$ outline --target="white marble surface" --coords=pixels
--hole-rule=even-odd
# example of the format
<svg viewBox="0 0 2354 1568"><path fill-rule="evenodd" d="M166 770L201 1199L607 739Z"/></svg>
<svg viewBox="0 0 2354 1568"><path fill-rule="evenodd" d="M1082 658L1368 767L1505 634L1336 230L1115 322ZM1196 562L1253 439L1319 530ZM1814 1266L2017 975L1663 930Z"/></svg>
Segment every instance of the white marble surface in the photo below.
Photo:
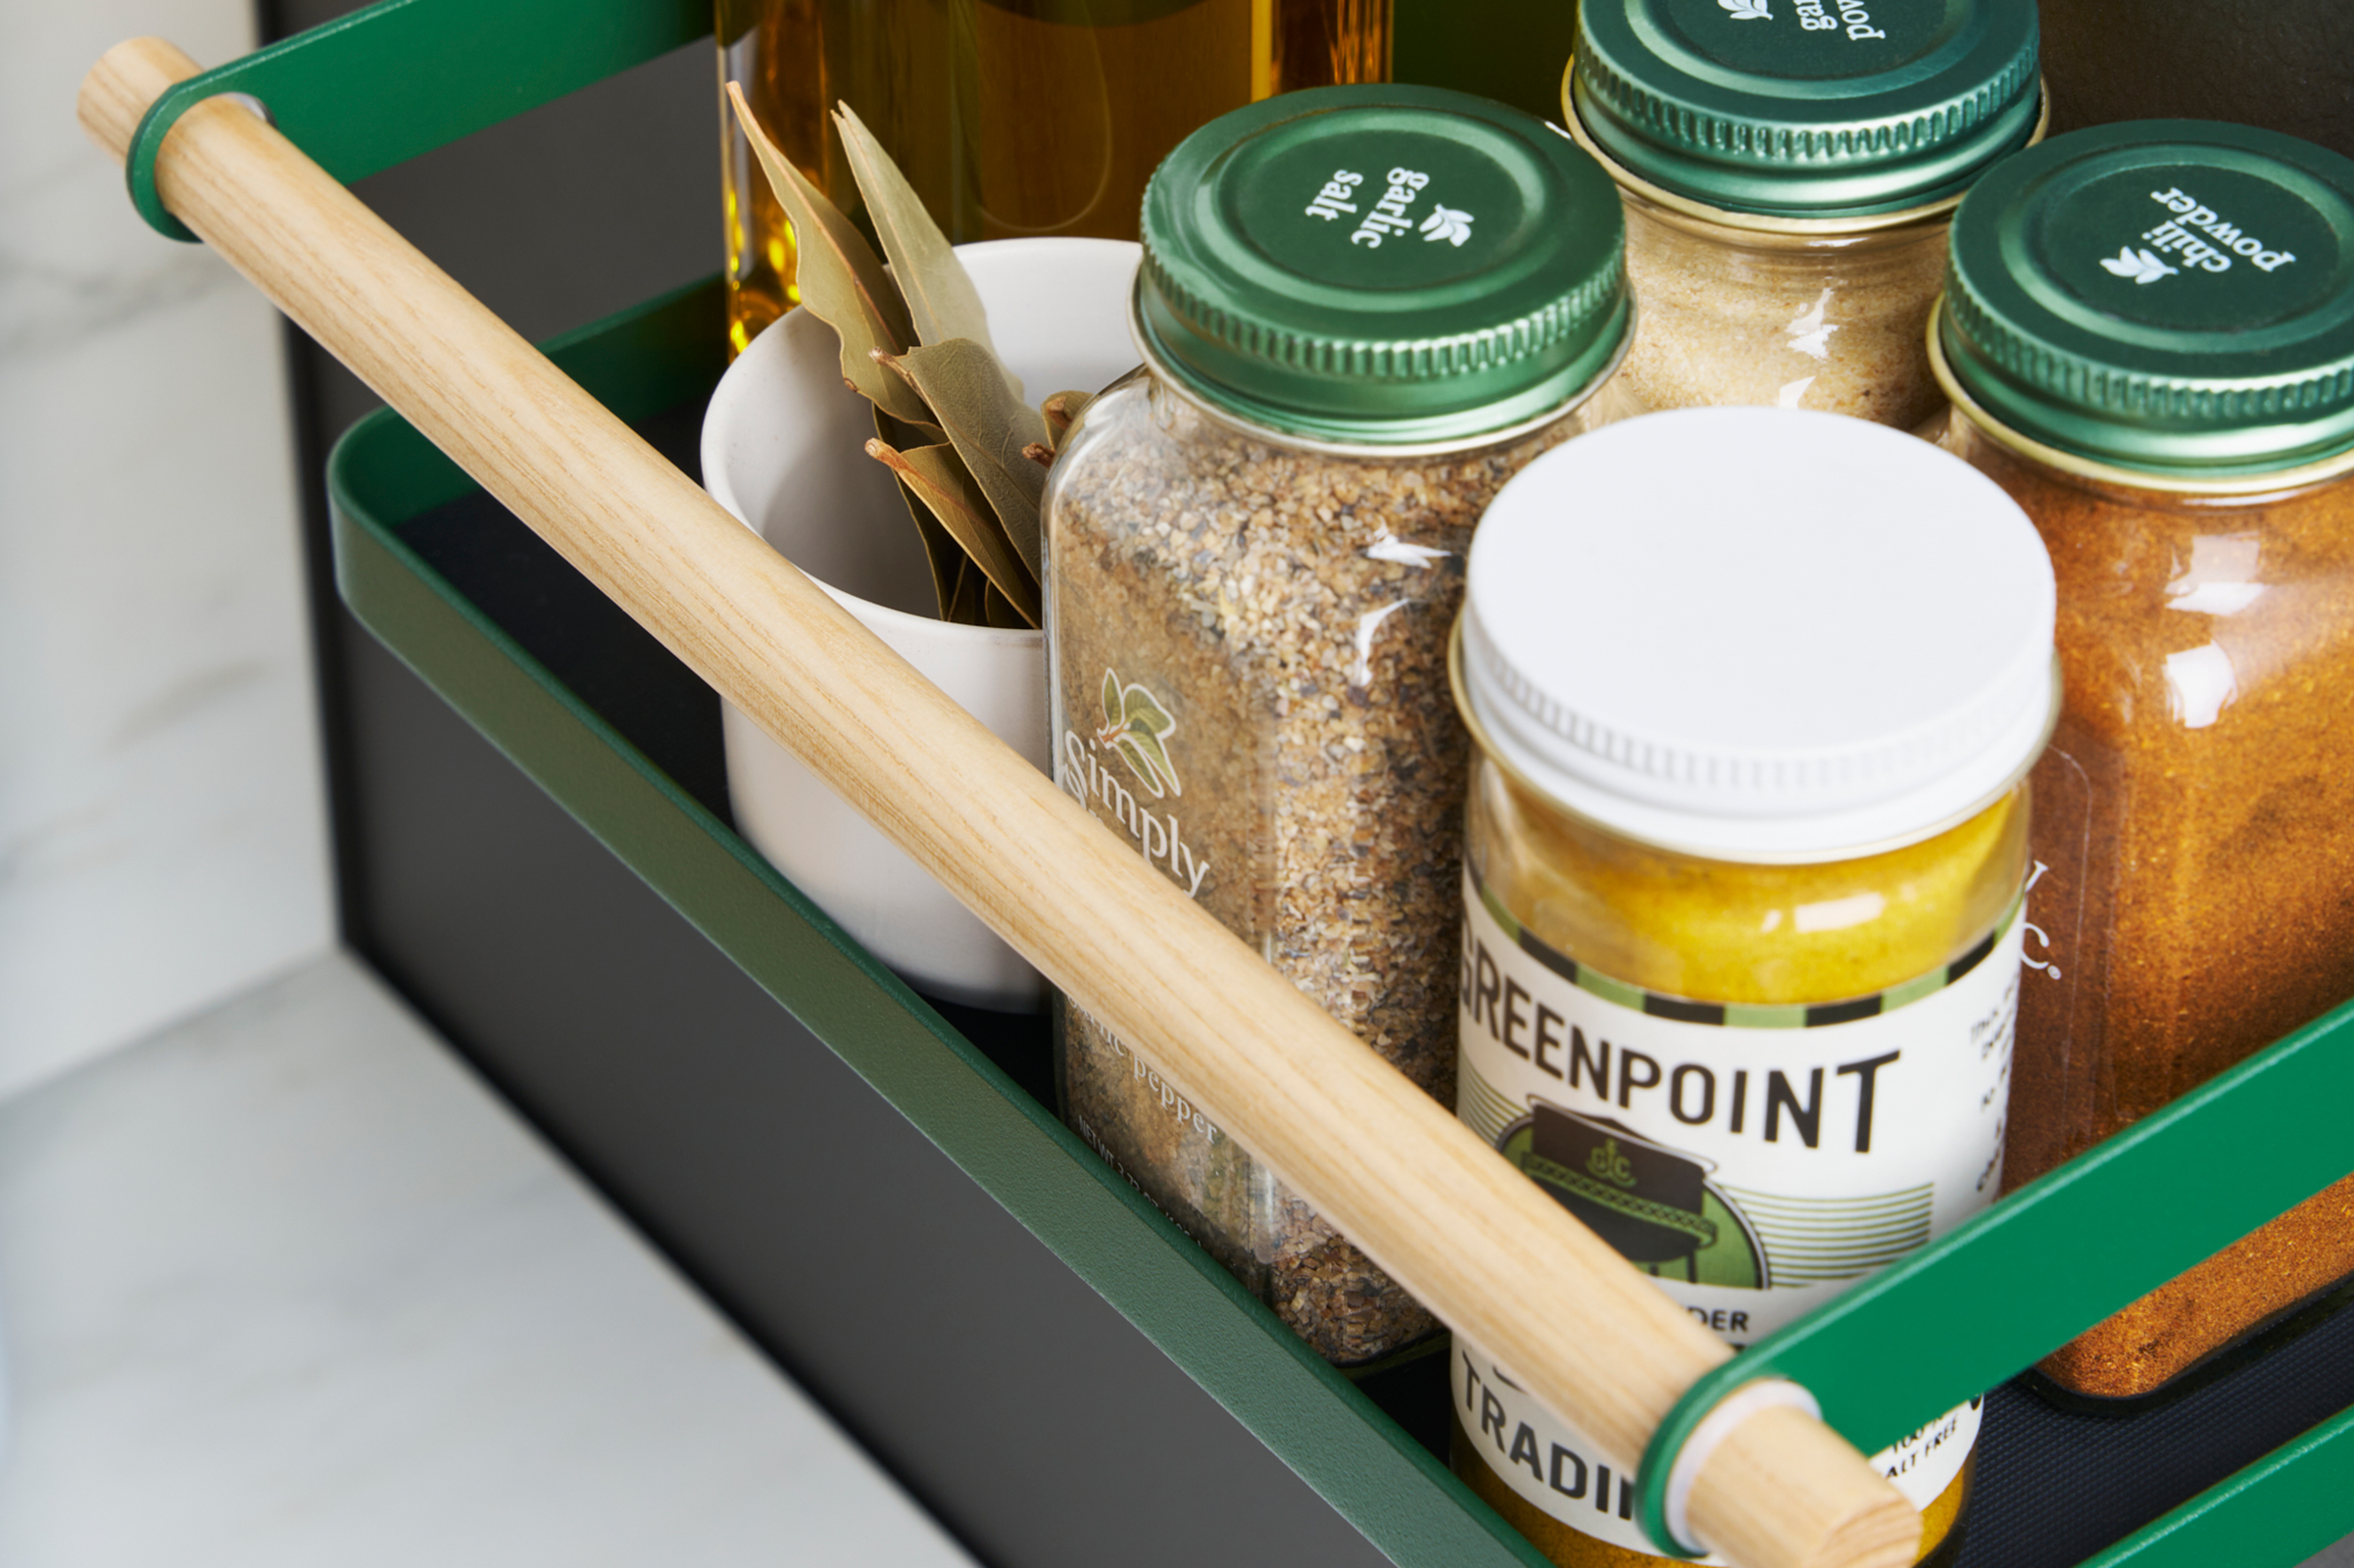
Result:
<svg viewBox="0 0 2354 1568"><path fill-rule="evenodd" d="M210 64L252 47L249 0L0 0L0 1095L39 1080L324 951L331 938L330 894L286 401L275 313L210 252L155 236L129 209L121 173L78 130L73 104L81 74L109 44L142 31L164 35Z"/></svg>
<svg viewBox="0 0 2354 1568"><path fill-rule="evenodd" d="M474 1568L772 1564L970 1568L969 1559L550 1155L355 963L336 956L0 1106L0 1309L15 1387L14 1429L0 1473L0 1560L14 1568Z"/></svg>

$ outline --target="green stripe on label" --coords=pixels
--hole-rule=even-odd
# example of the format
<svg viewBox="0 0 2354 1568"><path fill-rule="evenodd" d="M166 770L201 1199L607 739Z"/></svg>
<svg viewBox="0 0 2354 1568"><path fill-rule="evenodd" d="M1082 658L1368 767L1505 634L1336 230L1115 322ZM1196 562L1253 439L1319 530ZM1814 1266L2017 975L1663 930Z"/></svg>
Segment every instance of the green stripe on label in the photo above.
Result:
<svg viewBox="0 0 2354 1568"><path fill-rule="evenodd" d="M1897 1260L1931 1241L1934 1183L1888 1193L1847 1198L1805 1198L1764 1193L1727 1183L1721 1187L1748 1218L1766 1251L1772 1280L1779 1286L1797 1286L1858 1278Z"/></svg>
<svg viewBox="0 0 2354 1568"><path fill-rule="evenodd" d="M1497 1143L1506 1127L1526 1112L1480 1076L1466 1060L1459 1068L1457 1113L1459 1118L1492 1145Z"/></svg>
<svg viewBox="0 0 2354 1568"><path fill-rule="evenodd" d="M1792 1005L1727 1004L1724 1007L1724 1022L1727 1027L1761 1029L1794 1029L1807 1027L1809 1009L1803 1004Z"/></svg>
<svg viewBox="0 0 2354 1568"><path fill-rule="evenodd" d="M1795 1029L1827 1027L1854 1019L1884 1015L1941 992L1965 976L1997 948L2024 910L2024 889L1989 932L1948 964L1872 995L1838 1002L1801 1004L1710 1004L1655 992L1608 977L1548 946L1527 929L1466 863L1466 873L1483 906L1517 946L1587 992L1621 1006L1657 1016L1740 1029Z"/></svg>
<svg viewBox="0 0 2354 1568"><path fill-rule="evenodd" d="M1912 981L1889 988L1882 997L1882 1011L1891 1011L1943 990L1950 982L1950 968L1942 968Z"/></svg>
<svg viewBox="0 0 2354 1568"><path fill-rule="evenodd" d="M1584 965L1578 965L1577 984L1583 989L1605 1000L1638 1011L1644 1010L1646 999L1650 994L1643 989L1604 976ZM1521 937L1522 946L1528 947L1534 939L1524 932Z"/></svg>
<svg viewBox="0 0 2354 1568"><path fill-rule="evenodd" d="M1513 942L1521 942L1525 937L1520 923L1487 885L1474 878L1474 884L1478 889L1482 901L1491 915Z"/></svg>

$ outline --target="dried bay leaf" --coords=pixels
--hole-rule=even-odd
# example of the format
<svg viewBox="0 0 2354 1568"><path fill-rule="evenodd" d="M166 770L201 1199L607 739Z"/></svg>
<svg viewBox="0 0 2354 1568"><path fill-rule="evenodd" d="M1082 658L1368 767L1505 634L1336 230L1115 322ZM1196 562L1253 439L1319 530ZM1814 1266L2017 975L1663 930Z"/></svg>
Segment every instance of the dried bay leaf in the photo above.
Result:
<svg viewBox="0 0 2354 1568"><path fill-rule="evenodd" d="M902 452L877 439L866 444L868 454L889 466L927 507L987 578L1011 604L1030 627L1039 624L1038 580L1030 573L998 523L987 498L959 461L954 448L946 446L920 447Z"/></svg>
<svg viewBox="0 0 2354 1568"><path fill-rule="evenodd" d="M1054 451L1060 449L1072 424L1094 399L1095 394L1073 391L1053 393L1041 406L1041 412L1049 433L1049 444Z"/></svg>
<svg viewBox="0 0 2354 1568"><path fill-rule="evenodd" d="M946 442L947 436L939 426L928 419L912 420L895 416L878 407L874 412L877 434L889 444L904 449L912 446L937 445ZM888 370L888 366L878 362L878 368Z"/></svg>
<svg viewBox="0 0 2354 1568"><path fill-rule="evenodd" d="M856 390L899 417L925 420L929 414L904 381L890 374L872 358L876 350L895 355L916 340L907 302L864 238L851 222L779 150L748 108L739 84L730 82L727 91L736 114L794 230L798 248L798 285L804 307L834 329L840 340L843 378Z"/></svg>
<svg viewBox="0 0 2354 1568"><path fill-rule="evenodd" d="M921 346L885 362L920 394L982 492L1034 580L1043 576L1039 510L1047 471L1023 454L1027 446L1045 441L1045 418L1006 388L994 355L983 346L965 339Z"/></svg>
<svg viewBox="0 0 2354 1568"><path fill-rule="evenodd" d="M953 621L956 588L968 557L906 481L900 479L896 485L922 541L935 590L939 618ZM898 419L879 407L873 411L877 436L884 444L901 450L937 443L945 439L935 427Z"/></svg>
<svg viewBox="0 0 2354 1568"><path fill-rule="evenodd" d="M992 586L984 597L984 620L989 627L1004 629L1030 629L1031 624L1023 619L1017 610Z"/></svg>
<svg viewBox="0 0 2354 1568"><path fill-rule="evenodd" d="M968 556L961 563L956 593L953 601L950 620L956 624L985 625L986 576Z"/></svg>
<svg viewBox="0 0 2354 1568"><path fill-rule="evenodd" d="M956 587L969 558L905 480L900 480L899 489L913 517L925 550L941 620L953 620Z"/></svg>
<svg viewBox="0 0 2354 1568"><path fill-rule="evenodd" d="M914 341L930 345L962 338L986 348L998 372L1010 382L1012 394L1019 399L1021 387L996 359L985 309L976 288L947 239L902 172L851 108L842 103L834 117L852 172L889 260L914 328Z"/></svg>

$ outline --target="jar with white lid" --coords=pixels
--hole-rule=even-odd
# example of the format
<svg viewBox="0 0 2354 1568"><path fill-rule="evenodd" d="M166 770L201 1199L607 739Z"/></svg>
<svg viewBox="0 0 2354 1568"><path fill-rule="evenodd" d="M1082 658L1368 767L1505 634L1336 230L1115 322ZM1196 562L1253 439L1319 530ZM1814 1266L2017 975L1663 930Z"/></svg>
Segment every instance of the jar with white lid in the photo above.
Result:
<svg viewBox="0 0 2354 1568"><path fill-rule="evenodd" d="M1564 91L1564 124L1618 183L1627 213L1627 266L1639 312L1638 338L1621 374L1628 395L1646 409L1751 404L1840 413L1911 430L1942 415L1944 405L1927 360L1924 329L1942 275L1947 225L1959 198L1985 171L2034 138L2040 122L2036 12L2033 0L1795 1L1785 11L1756 0L1587 0Z"/></svg>
<svg viewBox="0 0 2354 1568"><path fill-rule="evenodd" d="M1998 1193L2028 858L2028 780L2056 710L2053 569L2032 523L1993 482L1925 442L1857 420L1787 411L1724 408L1652 415L1594 433L1532 464L1491 504L1472 546L1455 658L1456 697L1477 745L1466 819L1458 1115L1696 1317L1741 1347L1971 1217ZM1657 1551L1634 1519L1631 1464L1541 1410L1476 1344L1457 1338L1453 1369L1457 1471L1556 1562L1579 1567L1653 1560ZM1877 1458L1925 1514L1924 1553L1956 1537L1980 1411L1973 1400Z"/></svg>

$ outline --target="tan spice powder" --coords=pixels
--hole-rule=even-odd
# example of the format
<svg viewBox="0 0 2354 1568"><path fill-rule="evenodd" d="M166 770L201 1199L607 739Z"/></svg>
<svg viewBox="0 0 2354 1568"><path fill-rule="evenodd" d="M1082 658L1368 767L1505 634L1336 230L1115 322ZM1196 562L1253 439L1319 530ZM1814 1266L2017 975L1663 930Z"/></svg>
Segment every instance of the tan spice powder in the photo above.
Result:
<svg viewBox="0 0 2354 1568"><path fill-rule="evenodd" d="M1948 208L1905 224L1855 232L1824 232L1822 223L1794 224L1790 232L1737 228L1664 207L1625 189L1629 280L1639 310L1636 341L1621 374L1630 395L1651 410L1723 405L1774 406L1837 413L1911 430L1943 412L1944 400L1928 363L1924 329L1943 277Z"/></svg>
<svg viewBox="0 0 2354 1568"><path fill-rule="evenodd" d="M2354 484L2322 482L2264 495L2204 496L2132 487L2061 471L2009 448L1958 414L1948 443L2009 492L2038 524L2057 571L2066 710L2035 778L2034 857L2025 979L2006 1152L2006 1186L2027 1183L2354 996ZM2354 1179L2339 1183L2121 1312L2048 1358L2042 1370L2074 1392L2106 1398L2142 1396L2354 1272Z"/></svg>
<svg viewBox="0 0 2354 1568"><path fill-rule="evenodd" d="M1050 490L1048 601L1057 781L1385 1058L1442 1102L1452 1103L1460 828L1468 745L1447 680L1445 646L1461 598L1463 551L1487 503L1518 468L1590 422L1585 409L1512 441L1430 456L1376 458L1315 454L1228 425L1141 373L1092 404ZM1376 1358L1431 1331L1429 1313L1093 1018L1067 1007L1059 1034L1068 1119L1079 1132L1327 1358L1346 1365Z"/></svg>

